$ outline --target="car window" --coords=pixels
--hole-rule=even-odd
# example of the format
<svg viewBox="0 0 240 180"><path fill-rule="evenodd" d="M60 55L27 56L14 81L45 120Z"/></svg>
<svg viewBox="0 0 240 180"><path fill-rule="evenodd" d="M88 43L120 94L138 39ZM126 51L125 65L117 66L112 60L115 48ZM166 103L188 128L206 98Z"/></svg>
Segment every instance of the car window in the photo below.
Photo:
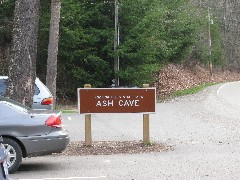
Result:
<svg viewBox="0 0 240 180"><path fill-rule="evenodd" d="M1 96L5 96L6 92L6 86L7 88L6 84L6 82L7 84L6 79L0 79L0 94Z"/></svg>
<svg viewBox="0 0 240 180"><path fill-rule="evenodd" d="M6 94L7 83L6 79L0 79L0 94L1 96L5 96ZM38 95L40 92L39 88L36 86L36 83L34 86L34 95Z"/></svg>
<svg viewBox="0 0 240 180"><path fill-rule="evenodd" d="M36 86L36 83L34 86L34 95L38 95L40 92L39 88Z"/></svg>
<svg viewBox="0 0 240 180"><path fill-rule="evenodd" d="M20 113L28 113L28 110L30 110L26 107L22 105L20 106L17 104L13 104L12 102L4 101L0 101L0 104L3 104L1 103L6 104L10 107L11 107L13 112L11 112L12 114L15 110L16 113L16 111Z"/></svg>
<svg viewBox="0 0 240 180"><path fill-rule="evenodd" d="M25 110L30 110L30 108L25 106L24 105L13 100L9 98L5 97L4 97L0 95L0 102L3 101L8 103L6 104L11 104L11 106L15 107L19 110L20 108L22 112L23 108L25 112Z"/></svg>

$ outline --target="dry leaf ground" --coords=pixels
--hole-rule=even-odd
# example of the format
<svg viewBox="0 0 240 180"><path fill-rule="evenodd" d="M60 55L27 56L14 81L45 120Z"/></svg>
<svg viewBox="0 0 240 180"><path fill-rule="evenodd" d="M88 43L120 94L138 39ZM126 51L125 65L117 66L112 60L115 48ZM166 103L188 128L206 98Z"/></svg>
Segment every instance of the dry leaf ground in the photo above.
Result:
<svg viewBox="0 0 240 180"><path fill-rule="evenodd" d="M173 150L173 146L167 146L166 144L158 143L153 143L145 145L144 145L142 141L96 141L92 143L92 146L86 146L83 141L73 141L75 142L70 142L70 143L67 148L63 153L60 154L63 156L77 156L96 155L100 155L121 154L127 154L125 153L132 154L141 153L160 152L172 150Z"/></svg>
<svg viewBox="0 0 240 180"><path fill-rule="evenodd" d="M211 79L207 68L199 64L189 65L183 65L169 64L160 71L156 78L157 79L154 85L157 89L157 96L161 98L170 95L172 92L186 89L201 85L201 84L206 83L223 82L236 81L240 80L240 73L229 70L223 70L218 68L214 68L213 71L213 75Z"/></svg>

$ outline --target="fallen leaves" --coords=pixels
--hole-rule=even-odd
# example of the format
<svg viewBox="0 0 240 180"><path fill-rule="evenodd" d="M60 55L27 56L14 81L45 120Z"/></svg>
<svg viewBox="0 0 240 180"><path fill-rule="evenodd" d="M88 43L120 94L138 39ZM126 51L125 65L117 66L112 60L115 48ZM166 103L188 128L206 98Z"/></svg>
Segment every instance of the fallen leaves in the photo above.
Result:
<svg viewBox="0 0 240 180"><path fill-rule="evenodd" d="M157 79L154 85L157 89L157 97L162 98L170 95L172 92L186 89L198 86L204 83L208 83L234 81L240 80L240 73L235 72L228 70L223 71L222 69L216 68L213 69L213 74L212 78L210 77L209 72L207 68L199 64L195 64L194 66L179 65L173 64L169 64L160 71L157 75L156 79Z"/></svg>
<svg viewBox="0 0 240 180"><path fill-rule="evenodd" d="M146 145L141 141L96 141L92 143L92 146L86 146L83 141L73 141L75 142L70 142L66 150L62 153L59 155L66 156L75 156L96 155L100 155L121 154L135 154L142 153L161 152L171 150L173 150L172 146L169 146L165 144L161 143L153 143Z"/></svg>

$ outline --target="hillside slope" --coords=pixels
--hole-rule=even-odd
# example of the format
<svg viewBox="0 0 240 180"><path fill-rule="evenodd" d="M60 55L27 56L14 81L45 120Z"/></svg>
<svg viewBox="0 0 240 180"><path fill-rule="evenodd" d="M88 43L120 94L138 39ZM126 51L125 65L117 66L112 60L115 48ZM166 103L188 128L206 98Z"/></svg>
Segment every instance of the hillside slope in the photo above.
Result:
<svg viewBox="0 0 240 180"><path fill-rule="evenodd" d="M190 66L183 65L169 64L160 71L156 79L158 79L157 80L154 85L157 89L157 96L161 98L161 97L165 97L170 95L172 92L186 89L198 86L205 83L226 82L232 81L236 81L240 80L240 73L235 72L228 70L224 70L224 71L217 68L213 68L213 75L210 79L209 72L206 67L204 67L198 64L195 65L190 67Z"/></svg>

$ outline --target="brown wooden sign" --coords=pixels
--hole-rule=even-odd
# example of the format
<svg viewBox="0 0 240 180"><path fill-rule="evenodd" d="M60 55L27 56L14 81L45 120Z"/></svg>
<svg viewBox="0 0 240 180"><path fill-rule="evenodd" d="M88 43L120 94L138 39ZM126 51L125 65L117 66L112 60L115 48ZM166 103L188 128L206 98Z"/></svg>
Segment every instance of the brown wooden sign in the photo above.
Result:
<svg viewBox="0 0 240 180"><path fill-rule="evenodd" d="M78 99L79 113L83 114L86 113L137 113L146 112L151 113L155 112L156 92L156 88L78 88Z"/></svg>

